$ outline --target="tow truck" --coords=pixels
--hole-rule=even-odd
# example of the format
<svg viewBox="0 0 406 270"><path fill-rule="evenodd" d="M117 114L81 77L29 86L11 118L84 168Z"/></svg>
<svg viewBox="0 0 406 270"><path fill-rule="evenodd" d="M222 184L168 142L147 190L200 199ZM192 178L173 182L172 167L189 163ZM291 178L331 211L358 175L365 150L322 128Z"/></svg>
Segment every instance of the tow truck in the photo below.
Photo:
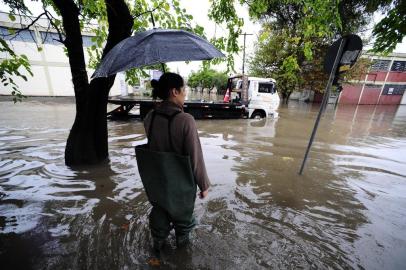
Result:
<svg viewBox="0 0 406 270"><path fill-rule="evenodd" d="M278 117L277 111L280 101L276 86L276 81L271 78L264 78L252 77L245 75L237 75L229 78L227 84L227 89L223 101L187 100L184 104L184 111L193 115L195 119L227 119L250 118ZM107 102L120 106L107 113L111 119L130 117L138 117L143 119L149 111L155 107L159 102L150 98L142 98L130 96L111 97ZM135 110L137 114L132 113Z"/></svg>

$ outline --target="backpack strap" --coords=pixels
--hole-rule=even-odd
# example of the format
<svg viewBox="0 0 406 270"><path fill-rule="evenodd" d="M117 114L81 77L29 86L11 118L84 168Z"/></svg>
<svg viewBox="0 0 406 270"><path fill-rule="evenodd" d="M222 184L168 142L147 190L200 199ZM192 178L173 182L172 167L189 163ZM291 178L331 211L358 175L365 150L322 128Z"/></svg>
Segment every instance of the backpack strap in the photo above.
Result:
<svg viewBox="0 0 406 270"><path fill-rule="evenodd" d="M149 148L152 135L152 128L156 114L156 111L154 110L153 109L151 119L148 131L148 143L147 141L148 148Z"/></svg>
<svg viewBox="0 0 406 270"><path fill-rule="evenodd" d="M182 112L180 111L178 111L174 113L169 117L168 122L168 136L170 144L171 151L174 151L173 142L172 143L171 129L170 127L173 119L180 113Z"/></svg>
<svg viewBox="0 0 406 270"><path fill-rule="evenodd" d="M171 133L171 128L170 128L172 121L181 111L177 111L171 115L167 115L162 113L156 112L155 109L152 113L151 120L149 128L148 137L148 148L152 134L152 128L155 117L157 115L161 116L167 119L168 121L168 137L171 151L174 151L173 143Z"/></svg>

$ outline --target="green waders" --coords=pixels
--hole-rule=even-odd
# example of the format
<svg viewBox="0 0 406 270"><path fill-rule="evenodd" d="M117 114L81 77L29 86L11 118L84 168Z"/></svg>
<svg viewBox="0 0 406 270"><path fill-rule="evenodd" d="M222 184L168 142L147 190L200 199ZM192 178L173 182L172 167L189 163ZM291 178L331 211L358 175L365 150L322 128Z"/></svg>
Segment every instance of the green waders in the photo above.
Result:
<svg viewBox="0 0 406 270"><path fill-rule="evenodd" d="M189 156L180 155L173 152L173 146L170 131L171 120L180 112L177 112L170 116L158 113L153 111L148 134L148 144L140 145L135 147L136 157L139 172L148 198L153 207L150 216L149 223L154 243L164 242L172 228L171 223L175 229L177 244L180 245L188 240L189 233L195 225L195 220L193 216L193 212L197 189L193 174ZM168 132L169 140L172 152L163 152L150 150L149 145L152 132L152 128L156 114L167 118L168 122Z"/></svg>

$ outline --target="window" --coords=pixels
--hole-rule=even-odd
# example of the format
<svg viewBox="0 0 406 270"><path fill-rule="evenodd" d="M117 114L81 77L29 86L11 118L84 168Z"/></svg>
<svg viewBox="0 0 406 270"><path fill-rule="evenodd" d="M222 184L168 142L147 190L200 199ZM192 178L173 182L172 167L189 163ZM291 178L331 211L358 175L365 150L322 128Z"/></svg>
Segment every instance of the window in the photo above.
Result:
<svg viewBox="0 0 406 270"><path fill-rule="evenodd" d="M60 45L64 45L59 41L60 39L58 33L48 32L44 32L40 32L43 45L44 44ZM89 47L95 44L95 43L91 41L92 36L82 36L83 44L84 47ZM63 40L65 37L66 36L62 36Z"/></svg>
<svg viewBox="0 0 406 270"><path fill-rule="evenodd" d="M406 85L398 85L387 84L384 88L382 94L383 95L403 95L403 94L406 89Z"/></svg>
<svg viewBox="0 0 406 270"><path fill-rule="evenodd" d="M58 45L62 45L62 43L58 41L60 39L58 34L57 33L47 32L40 32L43 45L44 44L49 44Z"/></svg>
<svg viewBox="0 0 406 270"><path fill-rule="evenodd" d="M238 80L237 82L236 89L242 89L243 81L242 80Z"/></svg>
<svg viewBox="0 0 406 270"><path fill-rule="evenodd" d="M92 45L96 45L96 43L91 40L92 36L82 36L83 42L83 46L86 47L91 47Z"/></svg>
<svg viewBox="0 0 406 270"><path fill-rule="evenodd" d="M370 71L388 71L389 67L391 61L389 60L382 60L374 59L371 66Z"/></svg>
<svg viewBox="0 0 406 270"><path fill-rule="evenodd" d="M270 83L259 83L258 90L259 93L275 93L274 89L274 85Z"/></svg>
<svg viewBox="0 0 406 270"><path fill-rule="evenodd" d="M404 72L406 71L406 61L394 61L392 66L391 71Z"/></svg>
<svg viewBox="0 0 406 270"><path fill-rule="evenodd" d="M8 28L4 27L0 27L0 35L4 40L21 41L27 42L31 42L35 43L35 34L33 30L22 30L19 32L15 34L10 34ZM13 29L16 31L18 31L18 29Z"/></svg>
<svg viewBox="0 0 406 270"><path fill-rule="evenodd" d="M4 27L0 27L0 35L4 40L5 38L5 36L8 35L8 30Z"/></svg>

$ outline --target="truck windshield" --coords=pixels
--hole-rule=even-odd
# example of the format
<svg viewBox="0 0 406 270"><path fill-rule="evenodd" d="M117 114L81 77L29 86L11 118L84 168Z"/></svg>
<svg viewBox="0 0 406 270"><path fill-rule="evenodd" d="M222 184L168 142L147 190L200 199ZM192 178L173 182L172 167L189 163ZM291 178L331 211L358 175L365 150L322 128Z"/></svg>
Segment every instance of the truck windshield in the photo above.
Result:
<svg viewBox="0 0 406 270"><path fill-rule="evenodd" d="M237 82L236 89L241 89L242 87L242 80L238 80Z"/></svg>

